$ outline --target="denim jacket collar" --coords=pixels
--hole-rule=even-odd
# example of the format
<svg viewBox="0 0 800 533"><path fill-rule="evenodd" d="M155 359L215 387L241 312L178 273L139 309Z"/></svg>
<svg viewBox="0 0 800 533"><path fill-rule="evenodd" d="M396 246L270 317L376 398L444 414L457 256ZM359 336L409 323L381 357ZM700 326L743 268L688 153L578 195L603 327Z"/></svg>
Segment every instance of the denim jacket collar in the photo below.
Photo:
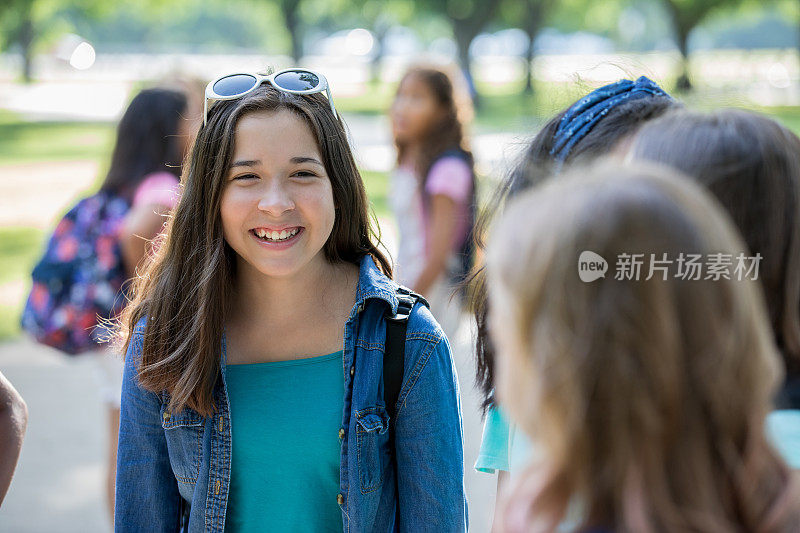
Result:
<svg viewBox="0 0 800 533"><path fill-rule="evenodd" d="M382 300L389 304L392 314L396 313L398 305L398 299L396 293L397 284L379 271L371 255L367 254L361 258L358 284L356 294L356 299L354 309L362 309L367 300L374 299Z"/></svg>

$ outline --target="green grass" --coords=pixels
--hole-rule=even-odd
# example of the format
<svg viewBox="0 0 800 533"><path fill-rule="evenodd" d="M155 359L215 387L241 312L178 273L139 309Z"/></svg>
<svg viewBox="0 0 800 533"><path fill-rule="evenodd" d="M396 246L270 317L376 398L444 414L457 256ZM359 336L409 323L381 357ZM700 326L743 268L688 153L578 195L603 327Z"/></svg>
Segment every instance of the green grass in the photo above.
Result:
<svg viewBox="0 0 800 533"><path fill-rule="evenodd" d="M800 107L771 107L769 108L757 108L755 110L766 114L779 121L784 125L795 133L800 135Z"/></svg>
<svg viewBox="0 0 800 533"><path fill-rule="evenodd" d="M43 231L37 228L23 227L0 227L0 285L12 281L16 281L29 275L31 270L43 249L45 235Z"/></svg>
<svg viewBox="0 0 800 533"><path fill-rule="evenodd" d="M43 231L37 228L21 227L6 227L0 229L0 285L17 281L24 281L27 291L29 278L32 268L42 252L45 235ZM22 300L13 305L0 302L0 341L12 339L20 334L19 319L24 302Z"/></svg>
<svg viewBox="0 0 800 533"><path fill-rule="evenodd" d="M16 115L5 111L0 111L0 164L26 163L31 162L94 159L106 159L113 147L114 125L110 123L56 122L25 122Z"/></svg>
<svg viewBox="0 0 800 533"><path fill-rule="evenodd" d="M388 174L384 172L368 171L361 170L361 174L364 181L367 194L370 201L370 205L377 216L382 217L389 216L390 212L390 207L388 201L388 195L389 183Z"/></svg>
<svg viewBox="0 0 800 533"><path fill-rule="evenodd" d="M0 305L0 342L5 341L12 340L16 338L20 335L21 331L20 325L19 325L23 302L21 302L16 306Z"/></svg>

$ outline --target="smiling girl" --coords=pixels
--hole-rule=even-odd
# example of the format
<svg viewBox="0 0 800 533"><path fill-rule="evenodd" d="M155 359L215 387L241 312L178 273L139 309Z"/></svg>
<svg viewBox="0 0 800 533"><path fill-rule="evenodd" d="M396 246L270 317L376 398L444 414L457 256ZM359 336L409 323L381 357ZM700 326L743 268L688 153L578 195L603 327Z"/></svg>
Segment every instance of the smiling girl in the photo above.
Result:
<svg viewBox="0 0 800 533"><path fill-rule="evenodd" d="M391 267L373 242L364 187L333 104L319 93L328 85L321 75L295 68L267 78L234 74L211 83L208 94L225 98L212 107L193 149L182 196L154 263L139 281L124 321L128 331L118 458L116 531L173 531L183 524L191 531L300 531L462 531L466 529L460 408L457 383L448 341L424 304L414 305L408 317L402 383L396 405L387 405L383 387L387 320L398 313L400 287L390 279Z"/></svg>

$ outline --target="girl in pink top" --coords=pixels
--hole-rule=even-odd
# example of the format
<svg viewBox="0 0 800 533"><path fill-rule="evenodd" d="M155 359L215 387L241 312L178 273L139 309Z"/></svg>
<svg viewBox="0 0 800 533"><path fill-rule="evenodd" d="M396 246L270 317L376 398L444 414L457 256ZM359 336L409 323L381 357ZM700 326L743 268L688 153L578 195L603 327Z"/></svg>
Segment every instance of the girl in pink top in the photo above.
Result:
<svg viewBox="0 0 800 533"><path fill-rule="evenodd" d="M118 237L124 266L130 277L135 277L137 269L149 254L150 243L161 231L166 214L177 204L181 166L198 126L199 110L190 109L189 100L183 91L159 88L142 90L133 98L118 125L115 145L109 170L100 189L128 201L131 207L120 226ZM114 498L116 467L116 458L123 362L119 354L103 350L98 354L101 394L107 406L108 427L107 500L110 517L114 517Z"/></svg>
<svg viewBox="0 0 800 533"><path fill-rule="evenodd" d="M455 334L461 317L461 303L458 297L451 298L453 291L466 274L472 259L472 229L474 224L475 192L473 161L464 136L463 125L469 107L460 102L451 79L443 70L430 67L417 67L409 70L402 78L391 109L391 118L394 140L398 153L398 168L392 173L391 201L399 226L399 245L396 260L396 273L398 281L426 297L436 318L450 339Z"/></svg>

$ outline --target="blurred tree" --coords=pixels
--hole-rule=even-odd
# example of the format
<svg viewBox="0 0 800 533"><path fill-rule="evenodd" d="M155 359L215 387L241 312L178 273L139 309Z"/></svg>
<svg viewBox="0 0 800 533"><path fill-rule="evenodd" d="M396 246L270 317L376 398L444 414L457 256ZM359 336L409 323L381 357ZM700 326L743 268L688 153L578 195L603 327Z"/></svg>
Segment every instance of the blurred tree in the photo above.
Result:
<svg viewBox="0 0 800 533"><path fill-rule="evenodd" d="M520 27L528 36L528 45L525 56L525 73L526 81L524 89L525 94L533 94L533 61L535 54L535 41L549 14L556 6L555 0L525 0L521 2L517 0L506 0L501 7L501 21L510 26Z"/></svg>
<svg viewBox="0 0 800 533"><path fill-rule="evenodd" d="M679 51L681 55L681 71L677 83L678 90L689 91L692 87L688 69L688 38L692 30L699 24L713 11L723 7L737 6L743 0L663 0L672 21Z"/></svg>
<svg viewBox="0 0 800 533"><path fill-rule="evenodd" d="M440 15L449 21L456 42L459 62L471 91L475 106L479 107L480 103L472 74L469 50L473 39L494 19L502 0L421 0L415 4L423 9L427 9L436 14Z"/></svg>
<svg viewBox="0 0 800 533"><path fill-rule="evenodd" d="M415 13L414 3L403 0L362 0L355 5L361 8L361 15L368 29L372 32L375 39L375 52L371 58L370 75L372 82L380 81L380 68L385 52L385 39L392 26L409 23Z"/></svg>
<svg viewBox="0 0 800 533"><path fill-rule="evenodd" d="M298 64L303 55L303 44L304 28L301 21L300 14L300 10L301 0L278 0L278 4L281 12L286 29L289 34L291 43L291 55L295 64Z"/></svg>
<svg viewBox="0 0 800 533"><path fill-rule="evenodd" d="M67 32L71 29L58 16L61 11L66 8L81 10L89 17L98 17L112 8L114 4L108 0L1 0L0 5L0 50L5 50L15 46L19 47L23 59L22 74L24 82L30 82L33 78L33 57L37 47L42 41Z"/></svg>
<svg viewBox="0 0 800 533"><path fill-rule="evenodd" d="M4 34L0 43L0 50L15 45L19 46L23 60L23 70L22 75L25 82L30 82L32 78L32 61L34 37L33 8L33 0L8 0L0 5L0 19L3 23Z"/></svg>

